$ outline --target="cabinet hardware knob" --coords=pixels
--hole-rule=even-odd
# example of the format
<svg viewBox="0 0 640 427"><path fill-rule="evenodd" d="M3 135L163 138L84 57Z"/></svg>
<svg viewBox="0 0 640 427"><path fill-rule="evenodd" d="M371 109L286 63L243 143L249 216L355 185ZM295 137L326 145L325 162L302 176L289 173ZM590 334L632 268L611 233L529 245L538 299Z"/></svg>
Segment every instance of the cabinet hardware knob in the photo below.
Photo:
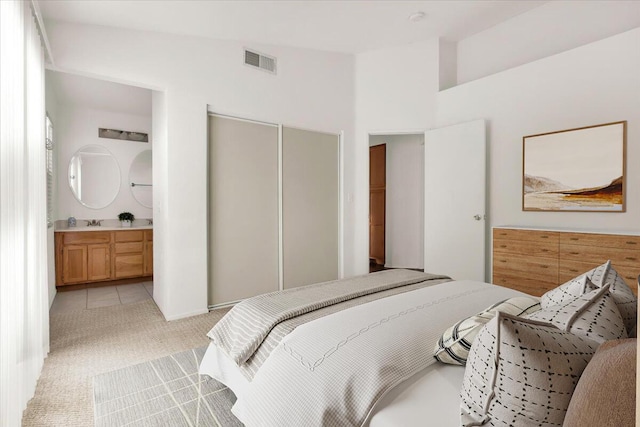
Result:
<svg viewBox="0 0 640 427"><path fill-rule="evenodd" d="M548 267L547 265L542 265L541 267L545 269L549 268Z"/></svg>
<svg viewBox="0 0 640 427"><path fill-rule="evenodd" d="M500 245L501 248L505 248L508 246L506 245Z"/></svg>
<svg viewBox="0 0 640 427"><path fill-rule="evenodd" d="M635 245L637 244L637 242L631 241L627 241L626 244Z"/></svg>
<svg viewBox="0 0 640 427"><path fill-rule="evenodd" d="M544 252L548 252L548 249L543 249L540 251Z"/></svg>
<svg viewBox="0 0 640 427"><path fill-rule="evenodd" d="M574 273L579 271L576 269L569 269L569 271Z"/></svg>
<svg viewBox="0 0 640 427"><path fill-rule="evenodd" d="M500 262L505 263L508 261L506 260L499 260Z"/></svg>
<svg viewBox="0 0 640 427"><path fill-rule="evenodd" d="M574 255L578 255L581 253L577 252L570 252L570 254Z"/></svg>
<svg viewBox="0 0 640 427"><path fill-rule="evenodd" d="M546 239L550 236L545 235L541 235L543 236L539 236L541 237L539 238Z"/></svg>
<svg viewBox="0 0 640 427"><path fill-rule="evenodd" d="M574 241L578 241L580 239L576 237L571 237L570 240Z"/></svg>
<svg viewBox="0 0 640 427"><path fill-rule="evenodd" d="M638 258L632 257L626 257L627 260L636 261L637 259Z"/></svg>

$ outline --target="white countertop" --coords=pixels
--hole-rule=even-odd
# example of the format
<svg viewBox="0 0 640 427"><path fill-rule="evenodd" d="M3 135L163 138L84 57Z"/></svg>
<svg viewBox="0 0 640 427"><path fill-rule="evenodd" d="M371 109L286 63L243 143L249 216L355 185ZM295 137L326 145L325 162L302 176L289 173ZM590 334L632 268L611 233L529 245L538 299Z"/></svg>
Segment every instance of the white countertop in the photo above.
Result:
<svg viewBox="0 0 640 427"><path fill-rule="evenodd" d="M144 225L142 226L123 227L119 226L82 226L70 227L66 226L56 227L54 231L57 232L81 232L104 231L117 231L138 230L153 229L153 225Z"/></svg>

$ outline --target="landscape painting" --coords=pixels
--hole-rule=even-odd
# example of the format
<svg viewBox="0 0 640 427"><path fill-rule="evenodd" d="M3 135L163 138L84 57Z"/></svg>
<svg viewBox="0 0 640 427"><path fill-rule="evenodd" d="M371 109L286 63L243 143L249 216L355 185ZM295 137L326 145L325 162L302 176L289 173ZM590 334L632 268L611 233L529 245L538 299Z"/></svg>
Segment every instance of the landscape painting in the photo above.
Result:
<svg viewBox="0 0 640 427"><path fill-rule="evenodd" d="M625 212L625 167L626 121L618 122L523 137L523 211L576 211Z"/></svg>

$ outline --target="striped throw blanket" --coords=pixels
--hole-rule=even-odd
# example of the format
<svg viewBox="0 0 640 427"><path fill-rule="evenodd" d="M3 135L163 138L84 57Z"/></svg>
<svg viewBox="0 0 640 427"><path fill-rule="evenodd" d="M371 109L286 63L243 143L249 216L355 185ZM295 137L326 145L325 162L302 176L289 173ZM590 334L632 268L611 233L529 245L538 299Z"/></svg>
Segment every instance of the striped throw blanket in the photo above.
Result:
<svg viewBox="0 0 640 427"><path fill-rule="evenodd" d="M372 300L370 296L380 293L387 294L395 289L400 293L403 288L425 282L424 286L449 281L449 277L408 270L388 270L377 273L300 287L257 296L237 304L224 318L218 322L208 335L239 367L245 364L257 351L274 328L291 320L318 311L358 299L362 299L362 303ZM269 347L275 347L274 342ZM345 308L351 304L345 304Z"/></svg>

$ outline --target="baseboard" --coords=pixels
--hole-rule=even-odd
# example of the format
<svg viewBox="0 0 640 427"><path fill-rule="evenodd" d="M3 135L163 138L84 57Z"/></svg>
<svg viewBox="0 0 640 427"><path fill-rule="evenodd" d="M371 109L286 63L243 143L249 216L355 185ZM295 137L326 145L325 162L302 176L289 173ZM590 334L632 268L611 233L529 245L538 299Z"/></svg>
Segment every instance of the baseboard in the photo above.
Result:
<svg viewBox="0 0 640 427"><path fill-rule="evenodd" d="M209 312L208 308L203 308L205 309L201 309L191 312L178 314L176 315L168 316L163 313L164 316L166 321L172 321L195 316L203 314L207 314Z"/></svg>

